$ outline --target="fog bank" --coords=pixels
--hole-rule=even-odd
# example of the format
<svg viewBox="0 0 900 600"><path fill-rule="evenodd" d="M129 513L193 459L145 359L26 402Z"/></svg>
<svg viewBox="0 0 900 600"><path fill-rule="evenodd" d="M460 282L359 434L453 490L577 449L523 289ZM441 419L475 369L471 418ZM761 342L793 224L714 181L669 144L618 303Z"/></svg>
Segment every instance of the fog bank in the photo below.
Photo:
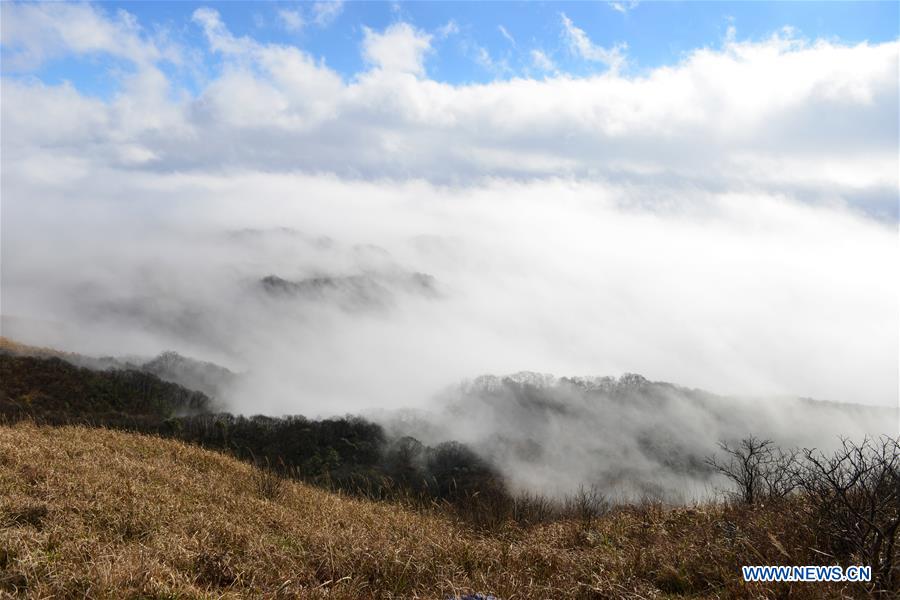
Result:
<svg viewBox="0 0 900 600"><path fill-rule="evenodd" d="M78 211L71 210L72 187L44 185L32 201L4 204L3 273L4 334L25 341L96 354L155 354L168 348L246 373L228 400L240 412L331 414L377 407L417 406L450 383L481 374L531 370L569 375L616 375L627 372L721 393L804 396L868 404L895 405L897 396L897 261L895 228L841 208L813 206L778 195L726 193L569 180L511 181L491 178L452 188L424 182L366 182L298 174L174 175L104 173L78 181ZM12 199L23 193L14 176L3 181Z"/></svg>

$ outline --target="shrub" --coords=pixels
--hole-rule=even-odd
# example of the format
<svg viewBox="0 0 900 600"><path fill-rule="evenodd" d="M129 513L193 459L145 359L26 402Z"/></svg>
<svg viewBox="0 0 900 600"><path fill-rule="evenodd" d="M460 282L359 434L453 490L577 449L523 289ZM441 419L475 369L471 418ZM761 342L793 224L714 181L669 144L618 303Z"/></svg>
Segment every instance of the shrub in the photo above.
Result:
<svg viewBox="0 0 900 600"><path fill-rule="evenodd" d="M858 445L844 438L840 449L829 455L809 449L803 451L804 460L798 471L797 481L806 494L809 506L808 514L814 531L829 553L844 561L856 560L873 567L873 579L880 588L895 591L900 589L900 579L897 572L897 540L900 527L900 443L894 438L882 437L875 440L867 439Z"/></svg>

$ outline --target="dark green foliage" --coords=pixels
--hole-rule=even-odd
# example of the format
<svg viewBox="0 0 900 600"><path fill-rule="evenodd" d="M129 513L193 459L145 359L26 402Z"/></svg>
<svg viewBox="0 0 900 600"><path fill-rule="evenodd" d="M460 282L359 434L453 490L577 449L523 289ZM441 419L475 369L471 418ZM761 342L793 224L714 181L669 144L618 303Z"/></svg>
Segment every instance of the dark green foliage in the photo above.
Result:
<svg viewBox="0 0 900 600"><path fill-rule="evenodd" d="M243 417L225 413L198 415L168 419L158 433L212 448L227 450L239 457L267 464L273 468L303 479L336 486L345 489L362 480L379 476L377 470L385 440L383 429L376 424L354 417L349 417L312 421L300 416L277 418L261 416Z"/></svg>
<svg viewBox="0 0 900 600"><path fill-rule="evenodd" d="M40 358L0 353L0 414L10 420L31 416L44 422L57 423L90 422L102 421L112 426L132 424L138 427L176 415L204 412L209 410L211 400L205 395L162 380L152 374L133 370L115 370L97 371L75 366L58 358Z"/></svg>
<svg viewBox="0 0 900 600"><path fill-rule="evenodd" d="M383 455L383 468L390 479L405 488L419 492L425 489L427 481L422 475L425 462L425 455L426 447L418 440L409 436L404 436L392 441L385 449Z"/></svg>
<svg viewBox="0 0 900 600"><path fill-rule="evenodd" d="M77 367L58 358L21 357L0 353L0 419L10 422L27 419L50 425L85 424L160 435L231 453L281 475L292 476L327 487L376 498L399 497L456 502L487 491L505 493L497 473L465 446L451 441L432 449L409 437L389 442L381 425L351 416L314 421L298 415L276 418L258 415L249 417L212 412L210 399L205 395L162 380L147 372L122 369L98 371Z"/></svg>
<svg viewBox="0 0 900 600"><path fill-rule="evenodd" d="M494 480L492 468L482 459L466 446L457 442L445 442L426 452L426 471L433 494L437 497L443 499L465 498L477 492L484 492L486 483Z"/></svg>

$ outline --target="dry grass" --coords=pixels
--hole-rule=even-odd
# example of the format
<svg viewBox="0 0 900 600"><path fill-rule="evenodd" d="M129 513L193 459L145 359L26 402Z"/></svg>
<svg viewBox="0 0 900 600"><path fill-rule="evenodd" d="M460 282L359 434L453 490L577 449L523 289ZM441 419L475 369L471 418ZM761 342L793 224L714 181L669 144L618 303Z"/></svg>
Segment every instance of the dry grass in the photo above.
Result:
<svg viewBox="0 0 900 600"><path fill-rule="evenodd" d="M174 441L107 430L76 427L50 428L24 424L0 428L0 593L38 598L231 598L235 597L442 598L465 592L490 592L505 600L551 598L657 598L684 595L703 598L776 597L808 598L862 596L862 588L830 586L748 586L736 577L741 563L809 564L803 540L777 511L717 507L673 509L652 505L615 510L592 520L575 520L524 528L511 525L491 534L477 532L440 515L402 508L398 505L350 499L295 482L274 482L249 464Z"/></svg>
<svg viewBox="0 0 900 600"><path fill-rule="evenodd" d="M0 335L0 352L6 352L15 355L48 358L54 357L64 359L77 358L78 354L57 350L52 348L35 346L24 344Z"/></svg>

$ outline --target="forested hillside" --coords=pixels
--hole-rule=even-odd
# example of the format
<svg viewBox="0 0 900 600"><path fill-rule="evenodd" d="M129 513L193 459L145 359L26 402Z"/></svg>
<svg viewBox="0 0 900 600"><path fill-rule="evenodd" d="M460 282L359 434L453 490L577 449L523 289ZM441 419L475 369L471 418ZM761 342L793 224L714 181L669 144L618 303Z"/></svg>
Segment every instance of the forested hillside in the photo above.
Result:
<svg viewBox="0 0 900 600"><path fill-rule="evenodd" d="M96 370L76 366L58 357L41 358L0 352L0 417L10 423L25 420L51 425L84 424L161 435L224 451L274 471L328 487L371 497L418 496L423 502L432 499L460 501L480 492L505 493L499 475L485 462L461 444L450 441L429 448L412 438L389 438L381 425L354 416L313 421L304 417L237 416L213 411L214 403L205 395L165 381L147 372L120 368Z"/></svg>

